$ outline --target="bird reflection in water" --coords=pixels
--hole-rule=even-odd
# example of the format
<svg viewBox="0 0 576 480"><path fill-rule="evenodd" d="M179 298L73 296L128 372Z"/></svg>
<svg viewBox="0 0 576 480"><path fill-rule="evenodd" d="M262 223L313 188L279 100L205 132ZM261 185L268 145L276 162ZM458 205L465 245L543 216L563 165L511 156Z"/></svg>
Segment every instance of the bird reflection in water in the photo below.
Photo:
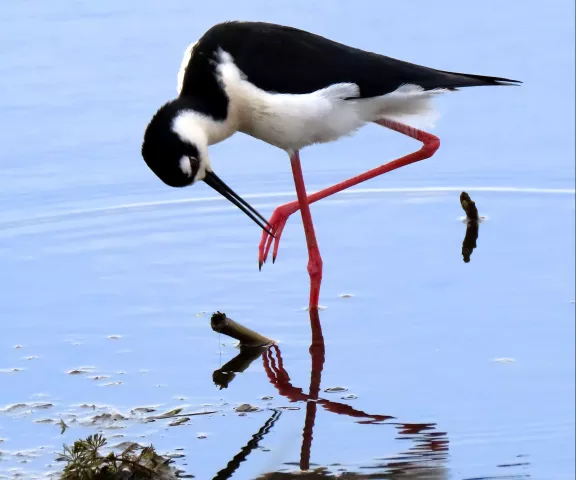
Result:
<svg viewBox="0 0 576 480"><path fill-rule="evenodd" d="M312 342L309 350L311 357L311 373L308 393L292 384L288 373L285 367L280 349L277 345L258 349L250 348L242 348L240 354L225 365L214 372L213 379L220 388L227 388L237 372L245 371L254 360L262 356L264 368L268 378L281 395L293 402L306 402L306 410L299 461L298 465L300 472L279 471L265 474L258 479L275 480L296 478L301 479L345 479L424 478L438 480L447 479L447 471L444 465L448 452L448 439L445 432L437 432L435 423L406 423L396 422L394 416L368 413L354 408L347 404L320 398L321 378L325 360L325 347L318 309L311 309L309 313L312 331ZM411 440L411 446L407 451L361 468L371 473L339 472L337 476L322 466L310 471L314 425L319 406L330 413L356 418L358 424L382 424L394 427L398 433L396 439ZM270 431L282 412L278 410L272 410L272 415L258 432L252 437L248 443L213 480L222 480L231 478L240 465L258 445L259 441Z"/></svg>

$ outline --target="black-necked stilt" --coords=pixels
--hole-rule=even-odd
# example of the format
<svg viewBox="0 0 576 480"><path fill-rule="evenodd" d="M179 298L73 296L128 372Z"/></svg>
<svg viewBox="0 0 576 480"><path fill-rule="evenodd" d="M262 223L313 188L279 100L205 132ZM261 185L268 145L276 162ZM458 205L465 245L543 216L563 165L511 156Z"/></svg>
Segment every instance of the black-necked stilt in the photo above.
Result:
<svg viewBox="0 0 576 480"><path fill-rule="evenodd" d="M162 106L147 126L142 147L143 158L154 173L168 186L183 187L202 180L241 209L264 230L259 247L259 266L264 263L274 239L273 261L277 256L278 243L287 218L299 209L302 215L309 256L308 269L311 280L310 307L317 307L322 275L322 262L314 230L309 204L391 170L431 157L439 147L439 139L435 136L402 123L412 117L432 114L431 99L436 94L461 87L516 84L521 82L504 78L441 71L353 48L295 28L259 22L226 22L214 26L186 50L178 77L178 97ZM208 146L225 140L237 132L242 132L285 150L290 158L298 200L278 207L268 222L214 173L208 154ZM308 145L330 142L357 130L369 122L373 122L421 141L424 145L420 150L311 195L307 196L298 152Z"/></svg>

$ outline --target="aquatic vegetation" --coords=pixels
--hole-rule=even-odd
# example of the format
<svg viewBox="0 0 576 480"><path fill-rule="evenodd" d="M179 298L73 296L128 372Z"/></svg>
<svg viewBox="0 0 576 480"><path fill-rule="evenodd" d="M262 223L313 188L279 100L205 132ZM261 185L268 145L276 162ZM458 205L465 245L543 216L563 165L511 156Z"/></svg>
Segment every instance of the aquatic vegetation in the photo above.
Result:
<svg viewBox="0 0 576 480"><path fill-rule="evenodd" d="M61 480L91 480L152 479L166 480L178 478L177 473L169 464L171 460L157 454L153 446L142 446L136 443L130 443L119 455L112 452L103 455L102 450L107 444L107 440L100 433L88 437L84 440L77 440L71 447L64 444L64 450L59 460L67 462L63 470Z"/></svg>

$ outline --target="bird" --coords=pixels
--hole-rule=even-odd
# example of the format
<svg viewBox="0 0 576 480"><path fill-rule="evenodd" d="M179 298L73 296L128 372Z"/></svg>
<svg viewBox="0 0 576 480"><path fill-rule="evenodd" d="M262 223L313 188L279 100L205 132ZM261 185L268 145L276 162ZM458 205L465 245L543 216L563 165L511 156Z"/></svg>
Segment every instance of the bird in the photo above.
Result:
<svg viewBox="0 0 576 480"><path fill-rule="evenodd" d="M310 287L309 308L318 308L323 265L310 210L311 203L387 172L431 157L440 146L439 138L413 125L417 121L431 122L435 115L432 100L438 95L465 87L511 85L520 85L521 81L504 78L439 70L352 47L294 27L262 22L228 21L214 25L186 49L177 77L177 96L160 107L145 128L141 152L144 161L156 176L168 186L179 188L204 182L240 209L263 230L258 249L259 269L264 264L274 241L272 260L276 260L280 238L288 217L300 209L307 246ZM290 159L297 199L276 208L268 221L214 172L207 147L224 141L239 131L285 151ZM422 147L417 151L307 196L300 158L300 151L306 147L335 141L371 123L377 124L410 137L422 143Z"/></svg>

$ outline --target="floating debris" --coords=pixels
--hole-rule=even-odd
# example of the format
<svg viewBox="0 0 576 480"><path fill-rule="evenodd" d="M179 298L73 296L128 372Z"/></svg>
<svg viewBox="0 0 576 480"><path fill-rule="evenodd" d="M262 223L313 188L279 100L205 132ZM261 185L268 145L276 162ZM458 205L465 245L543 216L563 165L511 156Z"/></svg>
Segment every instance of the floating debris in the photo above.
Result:
<svg viewBox="0 0 576 480"><path fill-rule="evenodd" d="M218 412L215 410L210 410L195 412L182 413L183 407L181 408L177 408L163 414L156 416L151 416L146 418L146 420L151 421L162 419L177 417L188 417L213 414Z"/></svg>
<svg viewBox="0 0 576 480"><path fill-rule="evenodd" d="M254 412L259 410L259 407L248 404L242 404L234 409L236 412L241 413L245 413Z"/></svg>
<svg viewBox="0 0 576 480"><path fill-rule="evenodd" d="M170 452L165 454L164 455L164 456L171 459L180 458L184 458L185 456L185 454L178 452Z"/></svg>
<svg viewBox="0 0 576 480"><path fill-rule="evenodd" d="M30 355L32 356L27 356L22 358L22 359L30 361L28 360L34 360L39 358L38 356Z"/></svg>
<svg viewBox="0 0 576 480"><path fill-rule="evenodd" d="M358 398L357 395L353 394L351 394L341 397L344 400L354 400Z"/></svg>
<svg viewBox="0 0 576 480"><path fill-rule="evenodd" d="M337 386L335 387L330 387L325 389L324 392L327 393L336 393L348 391L349 390L345 387Z"/></svg>
<svg viewBox="0 0 576 480"><path fill-rule="evenodd" d="M109 335L107 338L111 340L118 340L122 338L121 335Z"/></svg>
<svg viewBox="0 0 576 480"><path fill-rule="evenodd" d="M170 426L179 426L184 424L190 421L192 419L189 417L182 417L175 420L173 421L168 424Z"/></svg>
<svg viewBox="0 0 576 480"><path fill-rule="evenodd" d="M55 420L53 419L48 418L46 419L42 419L34 420L34 423L43 424L51 424L55 423Z"/></svg>
<svg viewBox="0 0 576 480"><path fill-rule="evenodd" d="M0 373L8 373L6 374L17 373L22 371L25 369L16 367L14 368L8 368L0 369Z"/></svg>
<svg viewBox="0 0 576 480"><path fill-rule="evenodd" d="M80 375L88 373L92 373L95 369L95 367L91 366L84 366L86 367L81 367L74 369L68 371L67 374L72 375Z"/></svg>
<svg viewBox="0 0 576 480"><path fill-rule="evenodd" d="M265 396L261 397L261 400L264 401L268 401L273 400L274 397L272 396Z"/></svg>
<svg viewBox="0 0 576 480"><path fill-rule="evenodd" d="M41 455L40 454L37 450L31 449L27 450L21 450L17 452L14 453L13 456L19 458L37 458Z"/></svg>
<svg viewBox="0 0 576 480"><path fill-rule="evenodd" d="M503 358L495 358L491 361L498 363L513 363L517 361L513 358L501 357Z"/></svg>
<svg viewBox="0 0 576 480"><path fill-rule="evenodd" d="M32 403L21 403L9 405L4 408L0 409L0 413L11 413L22 410L26 409L27 410L41 410L48 409L54 407L53 403L36 402Z"/></svg>
<svg viewBox="0 0 576 480"><path fill-rule="evenodd" d="M10 405L2 409L0 409L0 412L6 413L14 411L20 409L26 408L29 405L22 403L18 403L20 404L16 404Z"/></svg>
<svg viewBox="0 0 576 480"><path fill-rule="evenodd" d="M161 419L170 418L175 416L181 413L183 409L183 407L179 407L171 410L159 415L150 418Z"/></svg>
<svg viewBox="0 0 576 480"><path fill-rule="evenodd" d="M339 297L344 299L351 298L355 295L347 293L341 293L343 294L339 294Z"/></svg>
<svg viewBox="0 0 576 480"><path fill-rule="evenodd" d="M87 417L79 420L78 423L83 426L100 425L106 425L125 420L128 418L118 412L104 412L99 414L98 414L91 417Z"/></svg>
<svg viewBox="0 0 576 480"><path fill-rule="evenodd" d="M100 380L102 380L110 378L108 375L94 375L96 376L92 376L88 377L89 379L97 381Z"/></svg>
<svg viewBox="0 0 576 480"><path fill-rule="evenodd" d="M61 428L61 435L64 434L64 433L68 427L68 425L61 419L59 423L59 425Z"/></svg>
<svg viewBox="0 0 576 480"><path fill-rule="evenodd" d="M24 346L19 344L18 344L13 347L13 348L17 349L21 349L25 347Z"/></svg>
<svg viewBox="0 0 576 480"><path fill-rule="evenodd" d="M205 439L207 438L207 434L202 432L200 432L197 434L197 438L200 439Z"/></svg>
<svg viewBox="0 0 576 480"><path fill-rule="evenodd" d="M151 413L156 411L156 408L150 407L137 407L132 409L129 411L133 414L138 414Z"/></svg>
<svg viewBox="0 0 576 480"><path fill-rule="evenodd" d="M124 383L121 381L117 381L115 382L111 382L99 385L100 386L104 387L117 386L121 385Z"/></svg>
<svg viewBox="0 0 576 480"><path fill-rule="evenodd" d="M116 449L121 449L125 450L128 449L132 449L144 446L137 443L138 442L125 441L110 447ZM112 435L108 438L112 438L118 436L116 435Z"/></svg>

